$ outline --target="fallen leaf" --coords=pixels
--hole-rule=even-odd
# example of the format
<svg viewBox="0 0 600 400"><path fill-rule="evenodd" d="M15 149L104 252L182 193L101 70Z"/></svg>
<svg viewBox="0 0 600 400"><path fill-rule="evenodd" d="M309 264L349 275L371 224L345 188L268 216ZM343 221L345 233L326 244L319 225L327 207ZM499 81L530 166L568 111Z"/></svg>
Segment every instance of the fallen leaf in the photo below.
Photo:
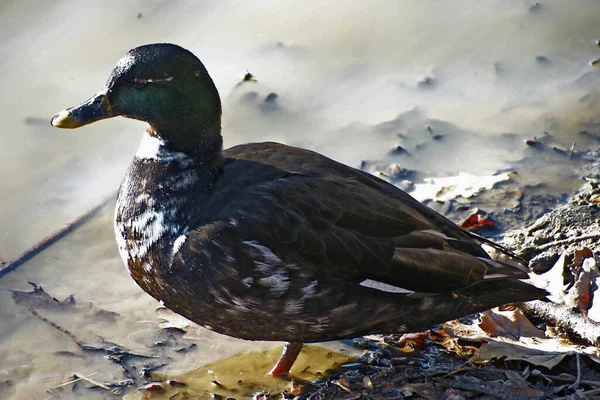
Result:
<svg viewBox="0 0 600 400"><path fill-rule="evenodd" d="M473 346L459 344L459 338L455 336L448 334L444 329L434 330L430 331L430 338L436 343L444 347L448 351L459 355L466 358L471 356L477 351L477 347Z"/></svg>
<svg viewBox="0 0 600 400"><path fill-rule="evenodd" d="M33 286L33 290L28 292L15 290L10 290L12 297L16 304L36 309L71 310L80 311L84 311L87 317L110 322L115 322L117 318L121 314L103 309L98 309L90 302L85 305L81 305L77 308L78 305L73 295L67 296L64 300L60 301L46 292L40 284L33 282L27 282Z"/></svg>
<svg viewBox="0 0 600 400"><path fill-rule="evenodd" d="M545 338L524 336L522 331L520 337L508 336L502 336L492 337L477 325L470 325L464 324L457 320L453 320L441 325L444 331L462 341L468 341L476 343L482 343L481 347L475 351L469 362L486 362L496 358L505 358L511 360L519 360L528 362L534 365L546 366L550 368L561 361L566 355L578 353L595 360L600 354L600 350L593 346L587 346L576 345L558 338Z"/></svg>
<svg viewBox="0 0 600 400"><path fill-rule="evenodd" d="M418 349L422 349L424 345L425 341L428 337L428 332L419 332L415 333L410 333L404 334L396 341L392 342L395 352L404 354L411 353Z"/></svg>
<svg viewBox="0 0 600 400"><path fill-rule="evenodd" d="M339 387L345 391L349 393L351 392L350 385L348 378L344 376L337 380L332 380L332 382L331 383Z"/></svg>
<svg viewBox="0 0 600 400"><path fill-rule="evenodd" d="M600 282L600 273L592 251L586 247L581 250L575 251L574 259L569 268L566 265L566 252L563 252L558 260L551 269L542 274L530 274L530 282L536 286L547 290L551 294L547 297L554 303L565 305L568 307L578 309L583 315L589 315L589 310L593 311L590 318L596 321L600 321L600 304L594 307L594 291L596 291Z"/></svg>
<svg viewBox="0 0 600 400"><path fill-rule="evenodd" d="M546 351L503 341L490 340L482 345L469 361L471 363L484 363L494 359L502 359L520 361L525 361L537 366L542 366L551 369L557 365L568 355L573 353L565 352L558 352Z"/></svg>
<svg viewBox="0 0 600 400"><path fill-rule="evenodd" d="M592 290L597 281L600 276L594 257L589 257L584 259L577 268L578 272L575 279L575 282L571 288L569 288L563 299L565 305L577 309L584 315L588 315L588 311L591 307L592 295Z"/></svg>
<svg viewBox="0 0 600 400"><path fill-rule="evenodd" d="M535 286L546 290L549 292L548 299L556 303L563 304L563 299L566 293L565 276L564 274L566 269L566 252L563 252L551 269L542 274L531 273L529 281Z"/></svg>
<svg viewBox="0 0 600 400"><path fill-rule="evenodd" d="M480 314L480 318L479 327L485 332L493 336L504 336L509 335L516 340L522 336L544 338L546 334L534 326L518 307L512 310L502 311L496 308L484 312Z"/></svg>
<svg viewBox="0 0 600 400"><path fill-rule="evenodd" d="M458 176L447 177L443 178L425 178L423 183L414 185L415 189L410 192L411 196L420 201L429 199L434 200L448 201L460 196L464 198L469 198L485 189L492 189L496 183L511 179L511 173L502 173L497 175L487 176L478 176L463 172L459 172Z"/></svg>
<svg viewBox="0 0 600 400"><path fill-rule="evenodd" d="M28 307L39 308L47 308L58 309L75 305L75 298L71 295L64 300L60 301L46 292L40 284L33 282L27 282L33 286L33 290L28 292L14 290L10 290L12 297L16 304Z"/></svg>
<svg viewBox="0 0 600 400"><path fill-rule="evenodd" d="M469 230L474 230L486 228L492 229L496 226L490 217L477 210L477 211L473 213L468 217L465 220L461 225L461 228Z"/></svg>
<svg viewBox="0 0 600 400"><path fill-rule="evenodd" d="M588 258L594 258L594 254L591 249L587 248L589 247L584 247L583 249L579 249L575 250L573 260L571 264L571 267L576 270L580 270L583 265L584 260Z"/></svg>
<svg viewBox="0 0 600 400"><path fill-rule="evenodd" d="M592 294L591 299L587 313L588 318L596 322L600 322L600 291L599 293L600 285L600 276L598 275L598 271L596 268L596 274L592 282L592 289L591 287Z"/></svg>

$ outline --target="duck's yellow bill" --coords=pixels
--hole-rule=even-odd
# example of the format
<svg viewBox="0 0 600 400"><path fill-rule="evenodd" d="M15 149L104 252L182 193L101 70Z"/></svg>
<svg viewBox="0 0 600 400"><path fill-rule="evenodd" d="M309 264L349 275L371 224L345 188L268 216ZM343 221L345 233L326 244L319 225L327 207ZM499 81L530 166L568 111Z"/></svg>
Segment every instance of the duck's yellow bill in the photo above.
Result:
<svg viewBox="0 0 600 400"><path fill-rule="evenodd" d="M117 115L114 111L107 97L104 93L99 93L82 104L69 108L60 112L53 117L50 124L55 127L70 129L76 128L104 119L113 117Z"/></svg>

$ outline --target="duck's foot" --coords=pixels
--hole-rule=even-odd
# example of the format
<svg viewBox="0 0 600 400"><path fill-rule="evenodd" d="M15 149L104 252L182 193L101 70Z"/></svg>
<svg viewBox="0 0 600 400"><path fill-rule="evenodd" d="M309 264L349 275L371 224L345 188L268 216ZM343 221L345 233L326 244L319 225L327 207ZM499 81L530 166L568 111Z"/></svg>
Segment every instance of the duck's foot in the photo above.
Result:
<svg viewBox="0 0 600 400"><path fill-rule="evenodd" d="M282 354L280 358L269 372L270 375L283 375L289 373L292 366L296 360L304 344L300 342L287 342L284 346Z"/></svg>

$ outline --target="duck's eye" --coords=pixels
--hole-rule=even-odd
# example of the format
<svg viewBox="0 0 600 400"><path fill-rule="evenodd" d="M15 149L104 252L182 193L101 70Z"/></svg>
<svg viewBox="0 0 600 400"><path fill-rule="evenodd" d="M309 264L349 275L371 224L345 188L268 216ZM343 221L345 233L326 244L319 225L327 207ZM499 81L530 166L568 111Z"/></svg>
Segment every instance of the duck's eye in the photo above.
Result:
<svg viewBox="0 0 600 400"><path fill-rule="evenodd" d="M148 80L139 78L135 78L134 80L133 78L133 84L137 87L144 87L148 82Z"/></svg>

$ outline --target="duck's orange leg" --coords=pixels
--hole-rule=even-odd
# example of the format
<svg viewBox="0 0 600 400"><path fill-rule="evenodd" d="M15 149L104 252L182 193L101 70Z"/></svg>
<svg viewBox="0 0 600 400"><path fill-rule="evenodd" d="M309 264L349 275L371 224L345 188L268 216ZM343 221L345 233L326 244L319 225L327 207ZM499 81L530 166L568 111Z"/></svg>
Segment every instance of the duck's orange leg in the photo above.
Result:
<svg viewBox="0 0 600 400"><path fill-rule="evenodd" d="M284 346L282 354L280 358L273 367L270 371L269 374L274 376L287 374L296 360L304 344L300 342L286 342Z"/></svg>

